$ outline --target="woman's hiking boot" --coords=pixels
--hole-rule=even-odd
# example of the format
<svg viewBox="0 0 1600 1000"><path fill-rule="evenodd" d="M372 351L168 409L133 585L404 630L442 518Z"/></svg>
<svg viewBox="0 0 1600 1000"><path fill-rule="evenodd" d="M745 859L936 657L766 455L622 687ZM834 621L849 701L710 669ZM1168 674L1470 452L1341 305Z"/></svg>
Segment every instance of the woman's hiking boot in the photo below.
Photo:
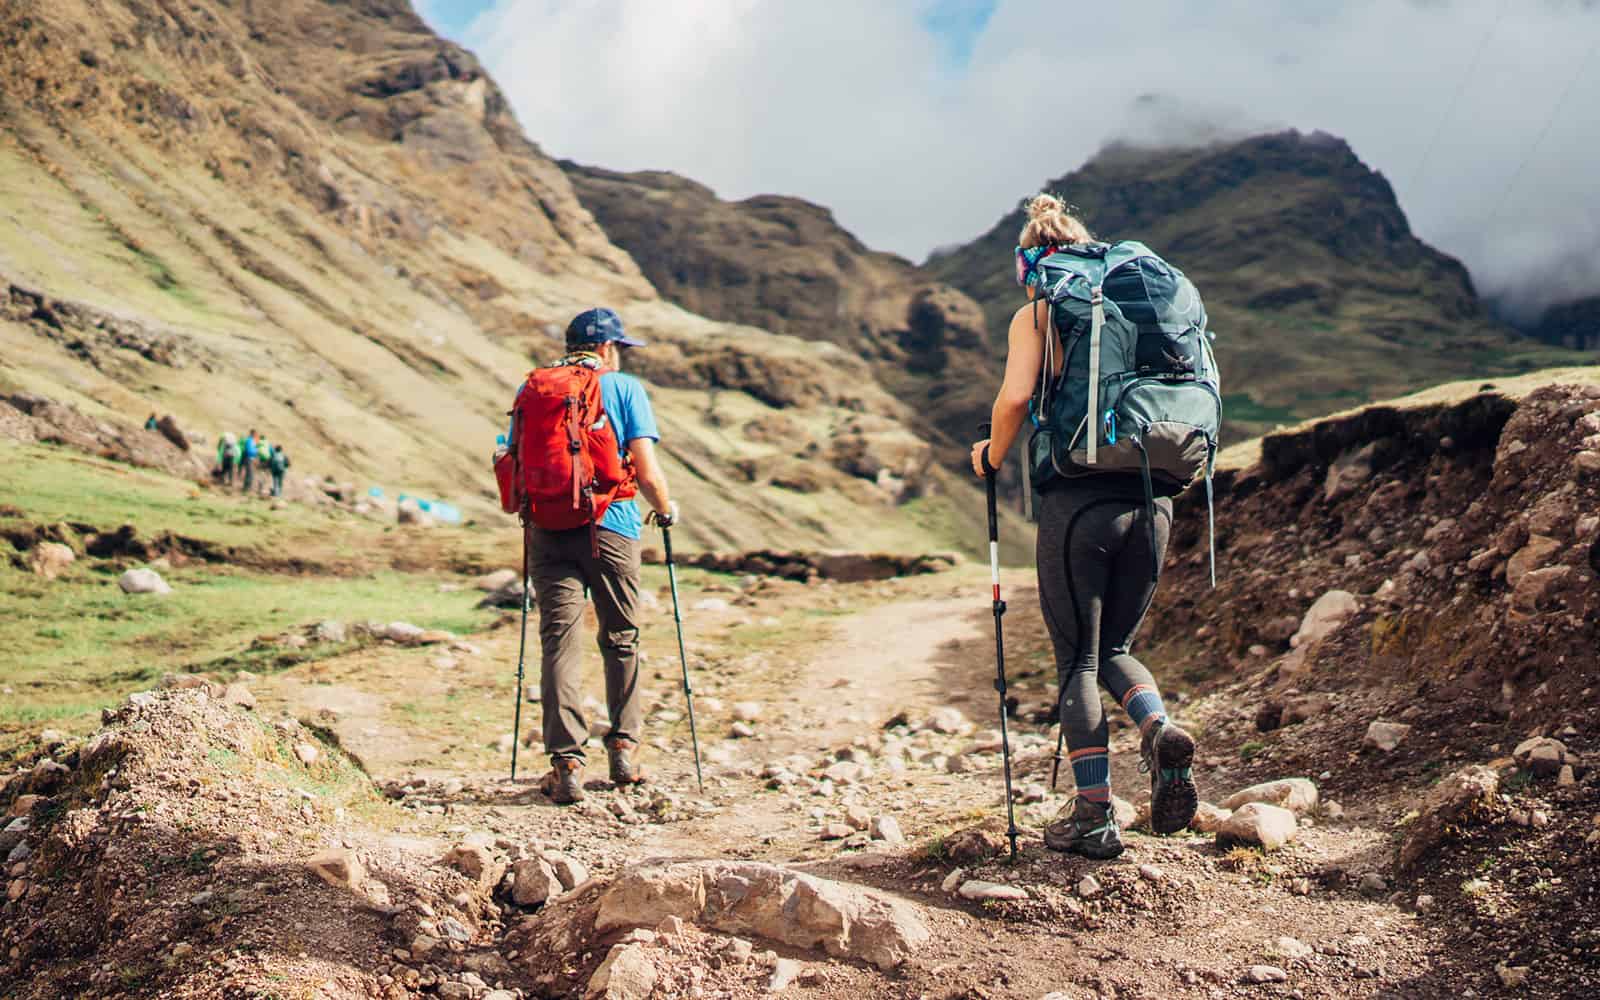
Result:
<svg viewBox="0 0 1600 1000"><path fill-rule="evenodd" d="M633 754L638 746L637 742L623 738L612 740L608 739L605 743L608 755L610 781L617 786L624 786L644 782L642 769L633 761Z"/></svg>
<svg viewBox="0 0 1600 1000"><path fill-rule="evenodd" d="M1155 723L1141 744L1141 769L1151 774L1151 829L1162 836L1186 829L1194 817L1198 802L1198 793L1192 777L1192 764L1195 748L1194 738L1176 724L1163 720Z"/></svg>
<svg viewBox="0 0 1600 1000"><path fill-rule="evenodd" d="M539 790L554 803L560 805L568 805L583 800L584 794L582 783L582 762L574 758L553 758L552 769L541 779Z"/></svg>
<svg viewBox="0 0 1600 1000"><path fill-rule="evenodd" d="M1075 796L1044 829L1044 840L1047 848L1060 852L1076 853L1097 860L1108 860L1118 857L1124 849L1114 811L1110 804L1102 805Z"/></svg>

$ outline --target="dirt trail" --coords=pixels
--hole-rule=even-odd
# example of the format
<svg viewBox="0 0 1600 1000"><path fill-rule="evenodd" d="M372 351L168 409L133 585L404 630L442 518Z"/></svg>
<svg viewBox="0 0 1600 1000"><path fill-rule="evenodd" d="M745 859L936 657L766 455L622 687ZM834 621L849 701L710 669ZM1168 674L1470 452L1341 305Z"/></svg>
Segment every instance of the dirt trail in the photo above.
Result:
<svg viewBox="0 0 1600 1000"><path fill-rule="evenodd" d="M592 768L588 802L579 810L556 810L531 790L531 781L507 782L498 755L490 767L473 766L469 754L424 727L395 727L372 699L424 698L428 690L500 683L516 649L514 628L474 639L484 648L451 671L373 654L283 684L298 711L334 708L341 737L382 780L455 773L460 783L436 820L424 814L408 833L446 843L462 829L489 829L506 838L537 837L580 855L598 872L615 871L649 857L729 857L771 861L892 891L925 907L936 943L893 978L850 966L830 967L823 995L1041 997L1070 983L1066 996L1239 996L1297 990L1301 996L1446 995L1428 971L1443 951L1442 937L1381 892L1358 890L1360 876L1383 870L1392 847L1386 829L1352 822L1308 824L1295 844L1270 855L1222 852L1204 835L1157 838L1130 832L1122 859L1099 864L1043 850L1038 827L1067 800L1071 784L1017 811L1024 829L1022 860L1014 868L1001 858L966 864L970 875L1024 886L1031 898L1020 903L976 904L942 891L940 883L957 862L941 857L939 843L949 832L1004 815L999 755L980 752L958 774L910 755L905 766L885 767L883 722L904 711L915 722L941 706L962 707L972 724L931 744L952 756L983 742L994 713L992 627L978 576L970 570L935 582L877 590L843 588L823 601L834 616L782 651L728 652L742 629L795 595L690 616L707 778L705 796L696 792L674 658L652 654L652 722L651 783L642 790L613 791ZM1008 652L1015 695L1036 707L1054 691L1035 595L1025 573L1008 574ZM771 789L762 769L778 761L811 776L851 746L879 765L870 775L820 793L803 777L789 788ZM1052 728L1014 719L1017 785L1048 782ZM840 822L850 807L896 818L911 843L895 848L857 834L843 842L822 839L823 824ZM1251 782L1280 776L1202 751L1201 792L1214 800ZM1137 773L1134 730L1114 715L1115 789L1136 803L1146 798L1147 779ZM1236 701L1216 697L1174 707L1200 733L1240 714ZM763 704L755 739L728 739L731 703L744 698ZM1292 987L1240 985L1253 964L1288 969ZM670 611L661 610L646 625L647 650L670 649ZM1085 874L1101 885L1092 899L1078 888ZM535 748L525 756L529 779L542 767ZM523 726L537 728L539 707L528 704ZM651 814L665 798L667 815Z"/></svg>

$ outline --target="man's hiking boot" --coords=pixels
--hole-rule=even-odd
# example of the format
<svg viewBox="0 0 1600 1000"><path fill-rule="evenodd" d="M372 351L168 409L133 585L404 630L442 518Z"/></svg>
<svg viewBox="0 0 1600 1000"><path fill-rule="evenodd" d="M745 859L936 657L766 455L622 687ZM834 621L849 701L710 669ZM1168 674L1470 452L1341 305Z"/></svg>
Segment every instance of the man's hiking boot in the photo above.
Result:
<svg viewBox="0 0 1600 1000"><path fill-rule="evenodd" d="M1165 720L1155 723L1141 744L1141 769L1151 774L1151 829L1158 834L1171 834L1185 829L1194 818L1198 802L1198 793L1192 777L1192 764L1195 748L1194 739L1179 726Z"/></svg>
<svg viewBox="0 0 1600 1000"><path fill-rule="evenodd" d="M1044 829L1044 842L1050 850L1079 854L1095 860L1108 860L1118 857L1124 849L1113 808L1108 804L1103 806L1075 796Z"/></svg>
<svg viewBox="0 0 1600 1000"><path fill-rule="evenodd" d="M633 754L639 745L631 740L620 738L606 741L606 746L609 762L609 774L611 782L618 787L644 782L643 770L633 761Z"/></svg>
<svg viewBox="0 0 1600 1000"><path fill-rule="evenodd" d="M582 762L572 758L554 758L552 762L552 768L540 782L539 790L557 805L568 805L583 800L584 794L582 783Z"/></svg>

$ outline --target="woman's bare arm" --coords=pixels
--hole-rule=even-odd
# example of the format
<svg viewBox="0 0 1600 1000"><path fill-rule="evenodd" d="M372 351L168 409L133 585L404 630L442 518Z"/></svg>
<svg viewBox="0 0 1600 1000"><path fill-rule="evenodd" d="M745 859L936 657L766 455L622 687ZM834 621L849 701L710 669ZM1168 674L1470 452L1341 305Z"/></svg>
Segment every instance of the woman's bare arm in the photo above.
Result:
<svg viewBox="0 0 1600 1000"><path fill-rule="evenodd" d="M990 438L974 444L972 456L974 470L981 478L983 447L988 445L990 466L998 470L1020 432L1034 388L1038 383L1043 362L1043 336L1048 310L1036 307L1031 303L1018 309L1012 319L1008 334L1008 351L1004 379L992 409Z"/></svg>

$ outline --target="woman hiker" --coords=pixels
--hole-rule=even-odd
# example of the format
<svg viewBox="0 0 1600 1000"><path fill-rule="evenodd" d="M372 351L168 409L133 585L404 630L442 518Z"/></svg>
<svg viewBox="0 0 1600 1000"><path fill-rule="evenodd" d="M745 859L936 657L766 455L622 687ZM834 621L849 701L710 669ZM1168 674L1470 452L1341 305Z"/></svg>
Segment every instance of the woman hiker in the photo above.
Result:
<svg viewBox="0 0 1600 1000"><path fill-rule="evenodd" d="M1193 819L1198 797L1190 773L1195 741L1168 718L1154 677L1129 651L1155 590L1151 545L1158 566L1169 539L1172 505L1167 497L1156 500L1154 532L1150 530L1144 486L1139 474L1098 472L1049 484L1038 496L1037 573L1042 612L1054 649L1060 686L1060 719L1077 788L1076 794L1044 830L1048 848L1104 860L1120 855L1123 846L1112 806L1107 725L1098 688L1109 691L1140 729L1142 769L1152 774L1152 828L1160 834L1181 831ZM998 471L1028 417L1035 387L1040 385L1047 337L1053 338L1051 356L1062 365L1059 333L1050 327L1050 310L1032 306L1040 291L1035 268L1042 257L1062 246L1095 242L1087 229L1054 195L1042 194L1031 199L1017 249L1018 279L1029 299L1011 318L1004 380L993 406L991 438L974 443L971 458L976 474L985 475L984 459Z"/></svg>

